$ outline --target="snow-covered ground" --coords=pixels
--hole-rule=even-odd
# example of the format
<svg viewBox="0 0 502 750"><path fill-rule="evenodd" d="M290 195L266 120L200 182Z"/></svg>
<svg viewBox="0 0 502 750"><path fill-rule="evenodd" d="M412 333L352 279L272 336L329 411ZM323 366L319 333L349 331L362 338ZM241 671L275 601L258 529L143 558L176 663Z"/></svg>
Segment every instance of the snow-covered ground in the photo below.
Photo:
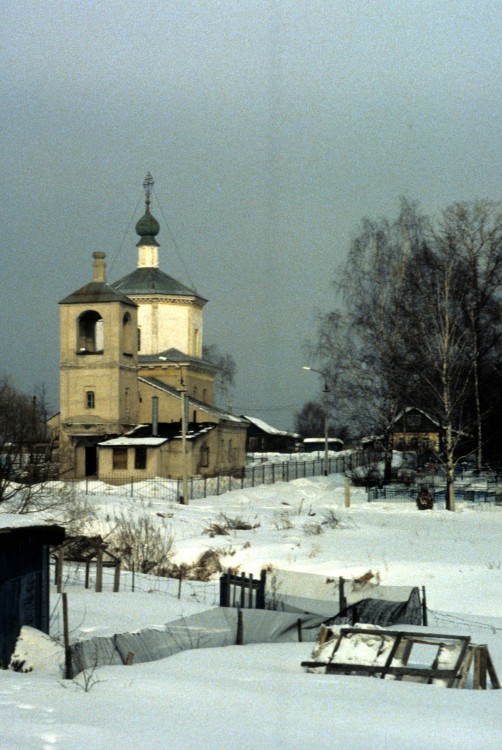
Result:
<svg viewBox="0 0 502 750"><path fill-rule="evenodd" d="M31 673L0 672L0 749L93 750L135 749L246 748L375 750L498 749L502 746L502 691L447 690L439 687L350 676L307 674L299 664L311 655L312 643L278 644L191 650L160 661L123 667L104 667L93 672L91 688L86 693L84 676L64 682L53 659L35 665ZM176 562L191 562L207 547L223 550L223 564L255 575L266 565L332 576L357 577L371 570L385 584L426 586L430 631L470 635L475 643L487 644L500 678L502 674L502 507L460 505L454 514L444 510L418 511L413 503L367 503L365 491L352 489L350 508L344 507L344 477L333 475L237 491L179 506L157 497L141 501L106 493L93 497L99 519L94 529L106 531L121 506L147 513L173 535ZM168 622L218 605L218 583L183 582L179 599L178 581L136 575L132 592L132 576L123 574L120 593L112 593L109 578L102 594L83 588L83 571L70 565L65 576L72 639L162 626ZM255 528L210 538L205 531L222 513L248 521ZM60 596L52 592L52 635L61 635L62 617ZM339 525L324 523L331 511Z"/></svg>

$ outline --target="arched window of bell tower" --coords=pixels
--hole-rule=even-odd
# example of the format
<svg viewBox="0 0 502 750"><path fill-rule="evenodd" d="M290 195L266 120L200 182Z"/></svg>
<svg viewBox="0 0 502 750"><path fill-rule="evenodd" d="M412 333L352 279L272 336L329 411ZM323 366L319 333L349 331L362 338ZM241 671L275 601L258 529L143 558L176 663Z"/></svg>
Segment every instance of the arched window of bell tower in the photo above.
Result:
<svg viewBox="0 0 502 750"><path fill-rule="evenodd" d="M104 348L104 322L100 315L94 311L87 311L78 317L77 350L80 353L102 353Z"/></svg>
<svg viewBox="0 0 502 750"><path fill-rule="evenodd" d="M133 354L133 327L131 315L128 312L124 314L122 324L122 339L123 353L128 354Z"/></svg>

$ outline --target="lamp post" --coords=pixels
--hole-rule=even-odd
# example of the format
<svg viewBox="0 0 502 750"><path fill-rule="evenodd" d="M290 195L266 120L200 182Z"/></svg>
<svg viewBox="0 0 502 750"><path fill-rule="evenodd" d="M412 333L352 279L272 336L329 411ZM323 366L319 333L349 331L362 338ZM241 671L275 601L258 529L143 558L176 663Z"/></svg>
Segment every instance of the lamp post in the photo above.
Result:
<svg viewBox="0 0 502 750"><path fill-rule="evenodd" d="M323 399L324 421L324 442L325 446L324 455L324 476L328 476L329 461L328 450L329 446L328 433L328 398L329 390L325 373L316 369L304 365L302 369L314 372L322 376L324 380Z"/></svg>

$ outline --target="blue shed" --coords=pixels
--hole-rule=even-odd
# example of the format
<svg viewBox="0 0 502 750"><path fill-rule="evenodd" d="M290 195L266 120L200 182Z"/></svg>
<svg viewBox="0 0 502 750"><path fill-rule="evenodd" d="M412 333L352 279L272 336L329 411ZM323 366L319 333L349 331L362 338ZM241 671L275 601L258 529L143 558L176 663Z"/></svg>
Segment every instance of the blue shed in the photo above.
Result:
<svg viewBox="0 0 502 750"><path fill-rule="evenodd" d="M29 516L10 514L0 514L0 667L4 669L8 667L21 627L27 625L49 633L49 547L63 542L65 535L65 529L56 525L45 525Z"/></svg>

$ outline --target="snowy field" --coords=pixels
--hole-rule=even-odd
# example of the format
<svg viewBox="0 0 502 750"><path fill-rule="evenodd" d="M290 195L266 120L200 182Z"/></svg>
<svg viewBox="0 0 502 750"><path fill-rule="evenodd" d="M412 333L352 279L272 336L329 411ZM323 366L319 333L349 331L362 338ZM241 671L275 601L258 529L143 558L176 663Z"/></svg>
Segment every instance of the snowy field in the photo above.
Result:
<svg viewBox="0 0 502 750"><path fill-rule="evenodd" d="M0 672L0 749L5 750L145 750L167 748L175 750L236 748L380 750L499 750L502 746L502 691L447 690L439 687L362 677L307 674L300 665L313 651L310 642L276 645L267 644L187 651L161 661L122 667L104 667L94 671L88 692L82 674L72 682L61 679L59 650L44 662L45 652L28 651L34 667L31 673ZM105 533L121 507L132 506L134 511L147 513L173 535L175 562L191 563L207 547L222 549L222 564L255 575L266 565L350 579L372 571L386 585L426 586L430 632L470 635L473 642L488 645L499 679L502 675L502 508L486 505L460 505L454 514L441 509L418 511L413 503L367 503L365 490L351 489L351 508L344 507L344 477L333 475L237 491L179 506L158 498L131 500L109 491L91 498L99 514L93 530ZM123 575L120 593L112 593L110 578L105 579L105 591L98 594L83 587L83 570L69 565L65 575L72 639L159 627L172 620L218 606L218 582L183 582L179 599L178 581L138 575ZM255 528L210 538L205 532L221 513L248 521ZM61 598L53 591L51 600L53 637L62 635ZM335 516L339 523L333 528L324 521Z"/></svg>

